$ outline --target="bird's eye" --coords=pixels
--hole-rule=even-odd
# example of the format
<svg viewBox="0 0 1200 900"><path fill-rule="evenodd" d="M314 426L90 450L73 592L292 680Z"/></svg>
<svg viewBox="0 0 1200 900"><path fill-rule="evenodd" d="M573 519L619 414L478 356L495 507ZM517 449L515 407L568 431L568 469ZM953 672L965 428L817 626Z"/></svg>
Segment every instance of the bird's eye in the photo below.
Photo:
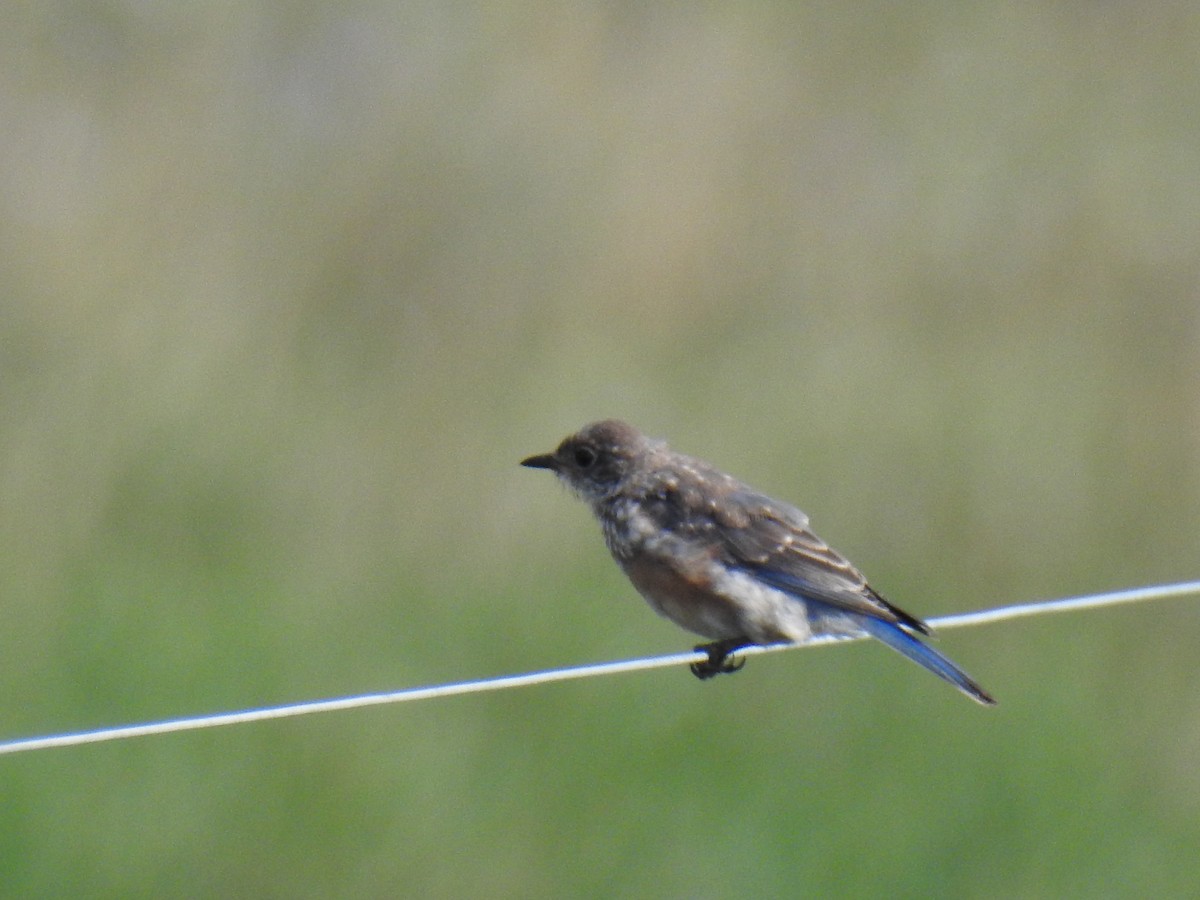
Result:
<svg viewBox="0 0 1200 900"><path fill-rule="evenodd" d="M598 456L595 451L589 447L577 447L574 452L574 460L577 466L582 469L587 469L594 465Z"/></svg>

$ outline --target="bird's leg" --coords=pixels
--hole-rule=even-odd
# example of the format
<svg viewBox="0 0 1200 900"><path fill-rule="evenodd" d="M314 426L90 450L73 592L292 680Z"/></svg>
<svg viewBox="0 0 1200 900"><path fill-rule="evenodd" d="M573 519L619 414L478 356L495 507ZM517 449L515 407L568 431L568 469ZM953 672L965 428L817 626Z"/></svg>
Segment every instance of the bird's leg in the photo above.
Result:
<svg viewBox="0 0 1200 900"><path fill-rule="evenodd" d="M733 663L729 658L730 654L744 647L752 645L756 642L744 637L722 639L708 644L698 645L693 649L707 653L708 657L706 661L691 664L690 669L697 678L706 680L720 674L737 672L745 665L745 659Z"/></svg>

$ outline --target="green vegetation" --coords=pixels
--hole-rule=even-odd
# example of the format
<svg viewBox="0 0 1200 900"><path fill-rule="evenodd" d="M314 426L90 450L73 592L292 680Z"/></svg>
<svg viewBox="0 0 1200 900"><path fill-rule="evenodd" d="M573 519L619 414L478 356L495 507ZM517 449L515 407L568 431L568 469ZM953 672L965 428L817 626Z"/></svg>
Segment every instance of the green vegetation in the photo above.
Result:
<svg viewBox="0 0 1200 900"><path fill-rule="evenodd" d="M1200 13L1189 4L620 5L282 4L24 4L0 15L0 596L0 737L12 738L680 650L693 641L648 611L609 560L587 511L517 462L591 419L616 414L798 506L898 604L920 616L1197 577L1200 516ZM727 896L1066 897L1191 895L1200 881L1200 606L1187 600L947 633L941 645L1001 700L985 711L883 648L861 645L756 657L739 676L701 685L683 669L0 759L0 895L13 896L723 897Z"/></svg>

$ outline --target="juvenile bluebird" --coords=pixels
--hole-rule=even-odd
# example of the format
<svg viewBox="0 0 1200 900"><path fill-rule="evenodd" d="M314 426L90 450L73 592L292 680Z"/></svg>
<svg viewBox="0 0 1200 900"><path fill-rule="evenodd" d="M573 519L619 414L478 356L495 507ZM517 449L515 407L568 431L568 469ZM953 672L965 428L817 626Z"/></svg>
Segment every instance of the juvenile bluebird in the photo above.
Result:
<svg viewBox="0 0 1200 900"><path fill-rule="evenodd" d="M882 598L851 563L809 530L809 518L796 508L766 496L697 459L672 451L664 442L647 438L625 422L611 419L590 424L562 441L553 453L528 457L520 465L552 470L590 506L601 525L608 550L652 609L689 631L714 640L695 647L709 658L690 667L701 680L736 671L745 664L728 659L736 650L750 645L804 641L813 635L870 635L916 662L983 705L997 702L951 660L916 637L931 634L926 624Z"/></svg>

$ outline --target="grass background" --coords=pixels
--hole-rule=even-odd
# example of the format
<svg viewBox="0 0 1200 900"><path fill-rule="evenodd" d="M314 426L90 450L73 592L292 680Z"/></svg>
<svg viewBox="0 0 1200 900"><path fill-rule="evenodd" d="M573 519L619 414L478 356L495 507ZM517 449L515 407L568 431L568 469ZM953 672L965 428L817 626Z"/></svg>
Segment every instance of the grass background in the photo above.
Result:
<svg viewBox="0 0 1200 900"><path fill-rule="evenodd" d="M14 6L0 15L0 659L0 736L17 737L678 650L692 640L650 614L610 562L586 510L518 461L591 419L616 414L798 506L898 604L922 615L1196 577L1200 505L1200 15L1191 4L716 4L66 3ZM1200 608L1184 601L951 632L940 643L1002 701L986 712L891 653L866 645L756 658L739 677L704 685L675 670L6 758L0 761L0 891L9 896L845 896L1064 897L1189 895L1200 881Z"/></svg>

